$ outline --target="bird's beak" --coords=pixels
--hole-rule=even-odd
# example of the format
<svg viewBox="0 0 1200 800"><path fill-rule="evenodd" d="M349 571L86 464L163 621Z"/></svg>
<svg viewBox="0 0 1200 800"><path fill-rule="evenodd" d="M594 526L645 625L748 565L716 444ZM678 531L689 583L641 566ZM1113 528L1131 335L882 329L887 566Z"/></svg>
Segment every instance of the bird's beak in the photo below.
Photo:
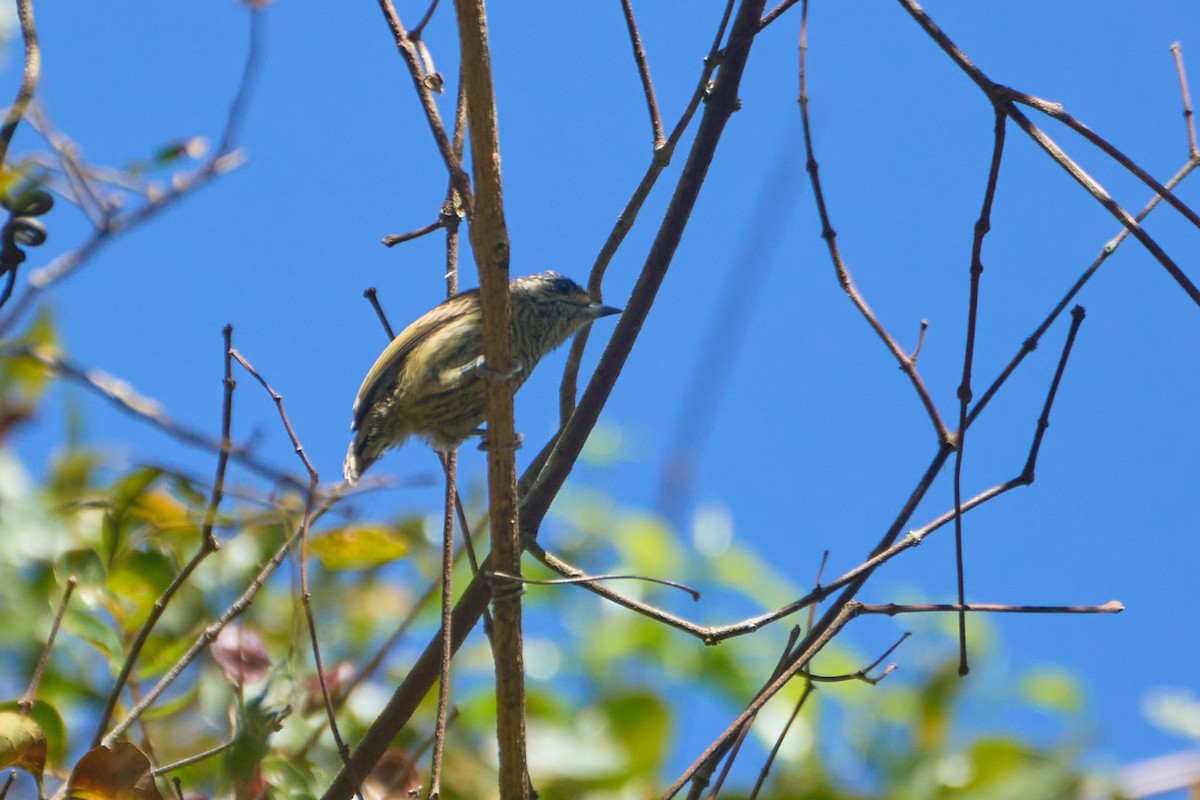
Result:
<svg viewBox="0 0 1200 800"><path fill-rule="evenodd" d="M623 309L603 305L599 303L591 303L587 308L591 317L597 319L606 316L622 313Z"/></svg>

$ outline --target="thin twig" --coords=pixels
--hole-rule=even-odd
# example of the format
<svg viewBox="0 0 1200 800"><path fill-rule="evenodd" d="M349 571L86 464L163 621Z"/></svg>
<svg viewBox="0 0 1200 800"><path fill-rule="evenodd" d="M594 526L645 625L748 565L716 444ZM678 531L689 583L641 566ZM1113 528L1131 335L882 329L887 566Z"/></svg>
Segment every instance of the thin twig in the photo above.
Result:
<svg viewBox="0 0 1200 800"><path fill-rule="evenodd" d="M996 90L1015 102L1033 108L1062 123L1082 136L1136 177L1178 211L1195 226L1200 227L1200 216L1172 193L1170 189L1160 183L1118 149L1063 109L1060 103L1054 103L1008 88Z"/></svg>
<svg viewBox="0 0 1200 800"><path fill-rule="evenodd" d="M1005 142L1006 120L1003 110L997 105L995 111L993 149L981 211L975 225L969 270L969 292L967 322L963 360L962 377L957 393L959 411L953 479L953 490L956 513L955 524L956 585L959 604L965 604L965 571L964 567L961 476L964 460L968 410L972 397L971 383L978 321L978 310L981 277L984 269L982 255L984 240L991 227L991 212L997 189ZM969 671L966 634L966 613L959 615L959 674L964 677Z"/></svg>
<svg viewBox="0 0 1200 800"><path fill-rule="evenodd" d="M410 38L414 39L420 39L423 31L425 27L431 19L438 5L438 0L432 0L429 7L416 26L412 30L410 34Z"/></svg>
<svg viewBox="0 0 1200 800"><path fill-rule="evenodd" d="M793 678L805 669L817 652L824 648L853 617L852 607L845 605L836 609L831 619L817 631L811 632L800 645L790 664L779 672L755 697L726 729L667 789L661 796L662 800L670 800L690 781L695 774L712 762L758 713L765 704Z"/></svg>
<svg viewBox="0 0 1200 800"><path fill-rule="evenodd" d="M524 585L539 585L546 586L579 584L596 581L631 580L658 584L681 590L692 596L693 600L698 601L702 595L698 590L678 582L646 576L630 574L614 574L582 575L559 579L533 579L505 574L501 572L491 571L487 576L501 580L514 582Z"/></svg>
<svg viewBox="0 0 1200 800"><path fill-rule="evenodd" d="M109 747L136 721L143 715L146 711L195 659L201 653L210 646L222 629L248 608L274 571L281 565L300 538L302 530L297 529L277 550L253 579L245 591L227 607L225 611L203 630L193 643L167 672L163 674L151 689L120 722L108 731L100 744Z"/></svg>
<svg viewBox="0 0 1200 800"><path fill-rule="evenodd" d="M797 3L800 0L782 0L778 5L766 14L765 14L760 23L760 31L764 29Z"/></svg>
<svg viewBox="0 0 1200 800"><path fill-rule="evenodd" d="M404 27L393 5L391 0L379 0L379 5L393 36L394 41L408 69L436 144L450 174L452 182L460 192L465 206L469 208L472 204L469 179L462 167L462 159L455 154L443 124L430 88L426 82L420 56L412 39Z"/></svg>
<svg viewBox="0 0 1200 800"><path fill-rule="evenodd" d="M1200 160L1200 145L1198 145L1194 116L1187 77L1183 62L1182 48L1179 42L1173 42L1170 48L1176 68L1183 101L1183 112L1190 154L1193 160Z"/></svg>
<svg viewBox="0 0 1200 800"><path fill-rule="evenodd" d="M15 98L0 129L0 169L7 169L7 154L11 141L20 122L24 117L37 87L40 75L41 57L31 0L17 0L17 10L24 46L24 62L21 81Z"/></svg>
<svg viewBox="0 0 1200 800"><path fill-rule="evenodd" d="M906 632L880 656L870 664L852 673L833 676L821 676L808 671L804 673L805 679L817 682L832 683L854 681L862 681L875 686L894 670L894 664L885 669L880 675L872 677L870 673L892 654L901 644L911 636L911 632Z"/></svg>
<svg viewBox="0 0 1200 800"><path fill-rule="evenodd" d="M821 224L821 237L826 243L839 285L900 366L912 385L930 420L940 444L950 442L951 435L941 418L934 402L921 377L914 360L907 355L876 316L855 284L843 259L836 241L836 233L831 223L819 175L819 166L815 156L809 116L809 100L807 90L807 2L802 7L799 52L799 94L798 98L805 144L806 165Z"/></svg>
<svg viewBox="0 0 1200 800"><path fill-rule="evenodd" d="M1104 245L1097 256L1068 290L1030 336L1025 339L1018 351L971 409L967 421L968 428L982 412L1001 387L1026 357L1038 347L1041 338L1087 283L1130 234L1129 228L1122 228L1111 240ZM1176 186L1200 165L1200 155L1186 163L1167 183L1168 188ZM1155 194L1135 218L1140 223L1163 199Z"/></svg>
<svg viewBox="0 0 1200 800"><path fill-rule="evenodd" d="M65 613L71 596L78 584L78 579L73 575L67 579L65 589L46 641L29 684L26 690L16 704L21 714L29 714L35 703L37 692L46 667L63 617Z"/></svg>
<svg viewBox="0 0 1200 800"><path fill-rule="evenodd" d="M381 241L384 245L390 248L402 243L414 240L437 230L444 226L444 222L441 218L431 223L404 234L394 234L383 237Z"/></svg>
<svg viewBox="0 0 1200 800"><path fill-rule="evenodd" d="M910 605L889 603L876 605L864 604L853 601L849 606L855 610L855 615L866 614L879 614L889 616L907 613L951 612L956 613L1017 613L1040 614L1108 614L1121 613L1124 609L1124 605L1115 599L1099 605L1019 605L976 603L963 605L957 604L916 604Z"/></svg>
<svg viewBox="0 0 1200 800"><path fill-rule="evenodd" d="M714 800L718 795L737 757L753 723L756 718L751 716L744 724L729 748L728 757L718 756L710 760L706 766L692 779L692 788L688 796L688 800L697 800L707 785L712 771L720 758L724 758L722 769L709 794L709 800ZM774 668L768 678L768 682L780 673L785 667L800 634L799 626L794 626L791 630Z"/></svg>
<svg viewBox="0 0 1200 800"><path fill-rule="evenodd" d="M207 759L225 752L237 742L236 738L202 752L156 768L152 769L150 774L156 777Z"/></svg>
<svg viewBox="0 0 1200 800"><path fill-rule="evenodd" d="M756 800L769 774L774 761L792 725L815 688L813 684L809 681L794 706L788 719L782 728L761 768L756 782L749 795L747 800Z"/></svg>
<svg viewBox="0 0 1200 800"><path fill-rule="evenodd" d="M41 111L38 105L34 104L27 113L26 120L38 132L51 148L57 161L57 170L63 174L68 190L63 196L75 203L84 213L95 228L104 227L114 210L111 203L100 195L88 171L83 168L76 155L77 146L55 128ZM127 189L131 182L124 179L123 173L113 173L113 183ZM31 160L47 169L56 169L49 161L42 163L36 154Z"/></svg>
<svg viewBox="0 0 1200 800"><path fill-rule="evenodd" d="M335 688L333 695L335 709L340 709L354 690L375 673L395 646L417 620L421 612L440 587L440 580L435 580L430 582L422 594L412 603L407 612L390 635L375 651L370 658L363 662L347 680ZM319 729L314 731L301 747L294 751L291 757L295 760L302 760L308 752L316 743L323 731ZM454 555L455 564L460 560L465 549L459 548Z"/></svg>
<svg viewBox="0 0 1200 800"><path fill-rule="evenodd" d="M431 800L440 799L443 758L450 696L451 662L453 654L451 635L451 618L453 606L454 529L457 500L456 482L457 478L457 450L440 455L445 474L442 543L441 608L442 647L435 729L432 748L430 785L427 797Z"/></svg>
<svg viewBox="0 0 1200 800"><path fill-rule="evenodd" d="M1071 313L1072 319L1064 347L1054 375L1051 384L1042 412L1038 420L1034 440L1027 458L1026 466L1022 474L1032 483L1037 458L1045 431L1049 426L1049 414L1060 384L1071 351L1079 329L1086 315L1083 306L1075 306Z"/></svg>
<svg viewBox="0 0 1200 800"><path fill-rule="evenodd" d="M376 312L377 316L384 328L390 342L395 338L395 334L388 320L386 315L379 302L377 295L377 291L375 287L371 287L363 291L363 295L368 301Z"/></svg>
<svg viewBox="0 0 1200 800"><path fill-rule="evenodd" d="M645 52L637 27L632 7L631 0L620 0L635 59L645 96L652 128L653 146L656 151L665 143L663 127Z"/></svg>

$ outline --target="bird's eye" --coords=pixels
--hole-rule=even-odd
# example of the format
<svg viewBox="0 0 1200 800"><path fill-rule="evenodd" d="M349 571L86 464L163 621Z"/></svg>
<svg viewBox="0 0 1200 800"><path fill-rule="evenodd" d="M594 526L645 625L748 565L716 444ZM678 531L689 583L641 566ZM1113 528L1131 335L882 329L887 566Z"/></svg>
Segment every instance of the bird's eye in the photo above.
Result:
<svg viewBox="0 0 1200 800"><path fill-rule="evenodd" d="M554 282L554 292L561 294L567 294L575 292L575 285L573 281L567 278L559 277Z"/></svg>

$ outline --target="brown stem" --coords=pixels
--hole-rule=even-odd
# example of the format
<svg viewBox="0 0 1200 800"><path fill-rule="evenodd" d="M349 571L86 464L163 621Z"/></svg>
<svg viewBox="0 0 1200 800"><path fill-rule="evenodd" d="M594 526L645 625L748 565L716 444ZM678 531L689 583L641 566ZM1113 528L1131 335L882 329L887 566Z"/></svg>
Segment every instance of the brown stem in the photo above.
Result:
<svg viewBox="0 0 1200 800"><path fill-rule="evenodd" d="M469 231L479 277L485 363L492 374L508 375L512 368L509 337L509 240L504 217L497 116L488 37L487 18L483 0L456 0L462 67L476 196ZM505 591L493 590L494 646L496 677L497 728L499 748L499 792L501 800L516 800L527 797L526 764L525 698L520 591L507 586ZM521 548L517 525L515 446L512 387L503 380L486 380L486 414L488 429L488 478L492 555L497 570L520 575Z"/></svg>
<svg viewBox="0 0 1200 800"><path fill-rule="evenodd" d="M663 127L645 52L637 27L636 22L630 0L621 0L622 9L629 34L635 60L643 87L652 127L653 144L655 151L665 143Z"/></svg>
<svg viewBox="0 0 1200 800"><path fill-rule="evenodd" d="M232 376L232 325L226 325L223 330L223 358L224 366L222 412L222 435L213 487L202 527L200 548L157 599L134 639L111 689L98 721L92 742L92 748L99 746L123 690L146 642L171 600L203 560L220 548L213 532L218 508L224 496L224 482L231 446L232 397L236 382Z"/></svg>
<svg viewBox="0 0 1200 800"><path fill-rule="evenodd" d="M7 165L7 154L11 141L20 122L23 118L35 93L40 75L41 56L31 0L17 0L17 10L24 46L24 62L21 81L15 98L0 129L0 170Z"/></svg>
<svg viewBox="0 0 1200 800"><path fill-rule="evenodd" d="M78 584L78 579L72 575L67 579L65 589L41 655L27 688L18 701L17 706L20 713L27 714L31 711L35 703L38 689L46 667L63 617L65 613L71 596Z"/></svg>

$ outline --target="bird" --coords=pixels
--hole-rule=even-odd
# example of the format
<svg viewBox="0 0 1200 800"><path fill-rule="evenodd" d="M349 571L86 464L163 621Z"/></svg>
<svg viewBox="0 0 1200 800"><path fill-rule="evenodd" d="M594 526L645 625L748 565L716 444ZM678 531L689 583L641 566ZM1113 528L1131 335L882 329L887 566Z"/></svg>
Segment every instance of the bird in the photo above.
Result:
<svg viewBox="0 0 1200 800"><path fill-rule="evenodd" d="M485 396L482 319L479 290L473 288L450 297L411 323L386 347L367 374L354 400L351 427L353 435L344 463L343 476L350 486L389 449L398 448L412 436L425 441L437 452L450 452L479 430L485 418ZM510 282L509 344L514 366L513 374L501 377L511 383L514 392L522 385L541 358L593 321L623 311L594 301L576 282L551 271L518 277Z"/></svg>

